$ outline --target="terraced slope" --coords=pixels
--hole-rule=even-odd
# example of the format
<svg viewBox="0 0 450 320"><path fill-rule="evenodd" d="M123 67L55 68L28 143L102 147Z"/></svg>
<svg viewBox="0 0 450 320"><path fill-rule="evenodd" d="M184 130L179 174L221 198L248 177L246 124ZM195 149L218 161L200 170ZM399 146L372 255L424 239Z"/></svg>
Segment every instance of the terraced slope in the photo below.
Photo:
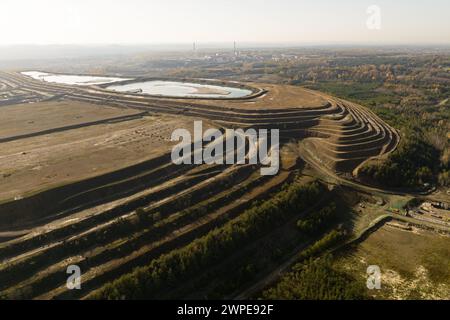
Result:
<svg viewBox="0 0 450 320"><path fill-rule="evenodd" d="M367 159L388 153L395 149L399 140L398 133L375 115L364 107L319 93L296 87L286 86L258 85L265 88L258 91L267 92L250 99L234 100L216 100L156 98L138 94L122 94L105 90L97 87L87 88L75 88L71 86L44 83L16 74L2 73L1 78L31 94L41 94L45 92L47 96L55 95L56 97L112 105L122 105L147 111L180 114L213 120L224 127L280 128L283 139L306 138L306 146L322 164L339 172L350 172Z"/></svg>
<svg viewBox="0 0 450 320"><path fill-rule="evenodd" d="M247 165L239 166L214 165L178 166L171 163L170 155L165 153L138 164L85 180L67 184L21 199L0 204L0 232L17 231L21 226L28 231L0 244L0 293L9 297L43 298L80 298L137 266L148 264L151 260L178 247L183 246L243 212L254 200L265 196L291 177L296 167L296 156L283 154L283 168L276 177L260 176L258 166ZM176 99L111 92L99 87L77 87L46 83L28 78L16 73L1 72L0 77L0 91L13 96L16 89L29 97L3 103L10 104L26 101L31 98L41 100L73 100L105 105L131 108L145 112L174 114L180 117L211 120L222 128L279 128L283 143L297 140L302 146L304 160L337 172L347 174L356 173L358 166L369 158L382 156L394 150L399 142L398 133L367 109L352 103L298 87L257 84L259 94L239 100ZM83 269L83 291L69 291L66 287L66 267L75 263Z"/></svg>

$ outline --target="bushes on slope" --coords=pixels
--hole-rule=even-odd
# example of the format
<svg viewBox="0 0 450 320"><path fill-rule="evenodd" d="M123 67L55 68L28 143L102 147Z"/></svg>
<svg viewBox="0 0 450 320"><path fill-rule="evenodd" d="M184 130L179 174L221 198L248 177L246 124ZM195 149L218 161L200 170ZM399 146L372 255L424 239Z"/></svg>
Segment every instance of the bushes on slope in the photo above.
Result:
<svg viewBox="0 0 450 320"><path fill-rule="evenodd" d="M363 299L367 298L363 284L358 282L349 275L341 271L336 270L332 265L332 256L328 255L318 259L311 258L302 263L295 265L292 271L283 276L277 285L267 290L263 294L263 299L276 300L346 300Z"/></svg>
<svg viewBox="0 0 450 320"><path fill-rule="evenodd" d="M418 135L412 133L405 137L397 150L389 156L385 162L369 163L362 167L360 171L360 175L370 179L384 186L393 187L418 187L425 183L433 182L434 177L439 165L439 151L430 144L426 142Z"/></svg>

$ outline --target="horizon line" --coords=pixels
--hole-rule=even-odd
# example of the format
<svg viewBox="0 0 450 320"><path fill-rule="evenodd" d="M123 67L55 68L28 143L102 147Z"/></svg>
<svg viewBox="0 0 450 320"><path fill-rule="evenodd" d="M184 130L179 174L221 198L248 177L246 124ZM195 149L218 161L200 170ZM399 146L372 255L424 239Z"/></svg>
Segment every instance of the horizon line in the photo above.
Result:
<svg viewBox="0 0 450 320"><path fill-rule="evenodd" d="M276 47L285 47L287 46L292 47L307 46L305 47L341 46L345 47L350 46L379 47L390 47L394 46L405 47L418 46L422 47L439 46L450 46L450 42L416 42L385 42L381 43L367 42L297 42L278 42L231 41L193 41L189 42L153 42L131 43L79 43L22 43L0 44L0 47L9 47L32 46L40 47L63 46L78 46L83 47L104 46L102 47L111 46L125 47L142 46L190 46L191 49L194 42L197 46L210 45L216 46L229 44L232 48L234 43L249 47L253 46Z"/></svg>

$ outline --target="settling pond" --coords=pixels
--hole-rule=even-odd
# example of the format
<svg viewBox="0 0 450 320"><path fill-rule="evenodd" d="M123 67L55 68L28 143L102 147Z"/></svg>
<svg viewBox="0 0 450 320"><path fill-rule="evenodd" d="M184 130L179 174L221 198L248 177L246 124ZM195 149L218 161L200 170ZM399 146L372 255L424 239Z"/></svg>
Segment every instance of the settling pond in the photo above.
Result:
<svg viewBox="0 0 450 320"><path fill-rule="evenodd" d="M126 93L139 93L162 96L175 97L200 98L241 98L252 94L252 90L227 86L178 81L158 80L143 81L121 84L119 83L105 87L106 89ZM38 80L55 83L84 86L91 85L111 84L117 82L125 81L134 79L125 78L93 76L83 75L55 74L37 71L26 71L21 74Z"/></svg>
<svg viewBox="0 0 450 320"><path fill-rule="evenodd" d="M186 82L159 80L153 80L149 81L139 82L133 83L112 85L107 87L107 89L122 92L137 92L152 95L156 95L176 97L187 97L210 98L238 98L247 96L253 93L251 90L225 86Z"/></svg>
<svg viewBox="0 0 450 320"><path fill-rule="evenodd" d="M82 75L55 74L36 71L28 71L26 72L22 72L22 74L31 77L31 78L48 82L64 84L73 85L81 85L81 86L105 84L115 82L127 80L131 80L131 79L111 77L90 76Z"/></svg>

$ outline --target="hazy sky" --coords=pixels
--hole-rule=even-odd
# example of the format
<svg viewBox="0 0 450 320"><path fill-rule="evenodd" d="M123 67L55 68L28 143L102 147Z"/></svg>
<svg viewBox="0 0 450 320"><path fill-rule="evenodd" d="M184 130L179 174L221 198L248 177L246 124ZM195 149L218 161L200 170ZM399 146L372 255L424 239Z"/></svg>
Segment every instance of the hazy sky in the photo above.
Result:
<svg viewBox="0 0 450 320"><path fill-rule="evenodd" d="M226 42L230 41L276 43L348 43L387 44L450 43L450 0L444 0L338 0L201 0L0 0L0 45L13 44L132 44L210 42ZM381 10L381 30L371 30L365 25L369 16L366 11L370 5L378 5Z"/></svg>

